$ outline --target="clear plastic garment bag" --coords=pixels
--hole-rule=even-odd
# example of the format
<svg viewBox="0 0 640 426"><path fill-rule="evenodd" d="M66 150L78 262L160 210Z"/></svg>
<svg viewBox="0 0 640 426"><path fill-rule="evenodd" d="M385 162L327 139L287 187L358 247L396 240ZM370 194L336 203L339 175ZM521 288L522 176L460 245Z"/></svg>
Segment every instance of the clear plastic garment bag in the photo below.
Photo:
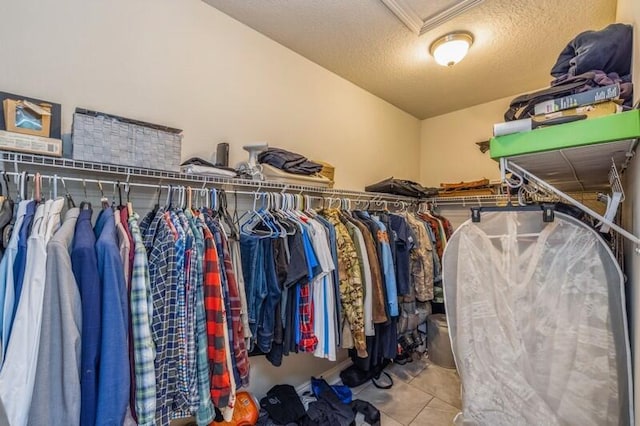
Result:
<svg viewBox="0 0 640 426"><path fill-rule="evenodd" d="M543 223L542 212L522 211L483 213L479 223L465 222L449 240L443 259L443 280L448 321L453 350L463 387L463 409L457 420L457 424L494 426L535 425L631 425L633 420L630 357L622 273L610 250L598 234L580 221L557 212L553 222Z"/></svg>

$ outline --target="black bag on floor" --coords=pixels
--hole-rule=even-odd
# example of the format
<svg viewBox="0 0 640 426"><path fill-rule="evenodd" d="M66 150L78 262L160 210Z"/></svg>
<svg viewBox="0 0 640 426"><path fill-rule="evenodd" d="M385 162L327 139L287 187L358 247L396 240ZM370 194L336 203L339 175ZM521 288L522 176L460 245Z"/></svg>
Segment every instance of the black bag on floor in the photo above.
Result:
<svg viewBox="0 0 640 426"><path fill-rule="evenodd" d="M393 380L389 374L383 371L385 367L389 365L390 361L387 358L378 365L368 370L364 370L353 364L342 371L341 370L340 377L343 384L351 388L354 388L366 383L370 380L377 388L384 389L390 389L393 385ZM381 378L382 375L385 375L389 383L385 385L377 383L377 380Z"/></svg>

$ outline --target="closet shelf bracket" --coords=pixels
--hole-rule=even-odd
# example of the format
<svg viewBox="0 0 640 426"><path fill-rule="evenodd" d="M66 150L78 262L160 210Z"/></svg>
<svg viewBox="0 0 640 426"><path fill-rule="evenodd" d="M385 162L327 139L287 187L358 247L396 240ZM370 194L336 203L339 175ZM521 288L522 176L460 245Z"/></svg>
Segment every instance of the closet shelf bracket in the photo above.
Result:
<svg viewBox="0 0 640 426"><path fill-rule="evenodd" d="M510 186L514 185L514 181L509 181L506 176L510 173L515 174L520 182L528 181L532 183L543 190L553 194L584 212L599 221L603 232L612 229L635 244L636 246L640 246L640 238L629 232L612 221L619 204L624 198L624 194L614 162L612 169L615 169L615 176L610 176L610 180L614 177L614 185L612 186L613 194L610 198L612 199L605 215L603 216L574 198L507 158L500 158L501 175L504 181ZM640 255L640 250L636 249L636 253Z"/></svg>

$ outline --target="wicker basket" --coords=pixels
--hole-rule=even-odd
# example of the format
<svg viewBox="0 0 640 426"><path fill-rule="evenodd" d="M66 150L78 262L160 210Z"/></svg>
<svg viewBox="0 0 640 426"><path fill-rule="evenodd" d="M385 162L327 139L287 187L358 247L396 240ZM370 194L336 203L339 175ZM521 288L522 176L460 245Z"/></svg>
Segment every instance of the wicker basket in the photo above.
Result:
<svg viewBox="0 0 640 426"><path fill-rule="evenodd" d="M182 130L170 128L87 110L75 110L72 133L73 153L73 160L96 161L120 165L174 171L180 171Z"/></svg>
<svg viewBox="0 0 640 426"><path fill-rule="evenodd" d="M333 187L335 182L334 178L335 172L335 168L330 164L322 161L312 160L314 162L322 165L323 167L319 174L327 178L331 181L330 186L331 187Z"/></svg>

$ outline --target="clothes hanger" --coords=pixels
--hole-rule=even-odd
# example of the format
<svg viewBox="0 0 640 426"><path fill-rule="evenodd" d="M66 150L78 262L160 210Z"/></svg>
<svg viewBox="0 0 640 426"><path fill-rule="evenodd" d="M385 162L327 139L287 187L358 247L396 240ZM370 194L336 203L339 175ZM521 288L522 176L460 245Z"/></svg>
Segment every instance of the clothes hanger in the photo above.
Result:
<svg viewBox="0 0 640 426"><path fill-rule="evenodd" d="M9 195L8 192L8 184L5 188L4 177L6 176L6 172L4 170L3 172L3 179L1 183L0 181L0 204L1 206L4 202L6 198L5 196L5 192L7 193L7 197Z"/></svg>
<svg viewBox="0 0 640 426"><path fill-rule="evenodd" d="M107 197L106 198L104 192L103 187L101 181L98 180L97 183L99 189L101 194L101 199L100 199L103 210L109 207L109 201Z"/></svg>
<svg viewBox="0 0 640 426"><path fill-rule="evenodd" d="M168 190L165 205L165 210L169 210L172 209L173 197L173 187L170 183L168 186Z"/></svg>
<svg viewBox="0 0 640 426"><path fill-rule="evenodd" d="M49 176L49 188L50 192L49 194L49 198L54 199L58 198L57 197L57 175L52 176L54 177Z"/></svg>
<svg viewBox="0 0 640 426"><path fill-rule="evenodd" d="M41 176L39 172L35 172L37 173L34 176L34 195L33 199L38 203L42 202L41 191Z"/></svg>
<svg viewBox="0 0 640 426"><path fill-rule="evenodd" d="M116 182L113 182L112 194L111 203L111 207L114 212L117 208L116 201L116 189L118 188L119 191L119 180L116 184Z"/></svg>
<svg viewBox="0 0 640 426"><path fill-rule="evenodd" d="M542 213L543 222L548 223L553 222L555 218L555 205L548 203L541 203L543 204L524 205L526 206L514 205L508 205L500 207L496 206L476 207L471 207L472 217L472 222L479 223L481 220L481 212L504 212L537 211L541 211Z"/></svg>
<svg viewBox="0 0 640 426"><path fill-rule="evenodd" d="M263 200L262 212L266 217L267 222L272 230L272 237L278 237L285 232L277 220L273 215L271 211L272 207L271 202L271 193L264 192L262 202Z"/></svg>
<svg viewBox="0 0 640 426"><path fill-rule="evenodd" d="M186 203L187 209L192 210L193 210L192 195L192 188L189 186L188 185L186 189L187 193L186 197L187 197Z"/></svg>
<svg viewBox="0 0 640 426"><path fill-rule="evenodd" d="M127 181L125 189L125 190L127 202L127 210L129 218L134 216L134 212L132 203L130 199L130 193L131 191L129 183L127 178Z"/></svg>
<svg viewBox="0 0 640 426"><path fill-rule="evenodd" d="M210 213L213 218L217 218L218 216L219 201L218 196L218 192L216 188L212 188L210 192Z"/></svg>
<svg viewBox="0 0 640 426"><path fill-rule="evenodd" d="M6 191L6 199L8 199L12 201L11 195L9 187L9 179L7 174L6 171L3 171L3 179Z"/></svg>
<svg viewBox="0 0 640 426"><path fill-rule="evenodd" d="M64 178L60 178L60 180L64 189L65 193L65 195L64 196L67 202L67 207L68 209L75 208L76 206L74 201L66 186L66 184L64 180ZM81 206L81 210L83 208L82 204Z"/></svg>
<svg viewBox="0 0 640 426"><path fill-rule="evenodd" d="M29 174L25 171L21 173L20 178L20 196L21 200L25 200L28 198L27 194L28 186Z"/></svg>
<svg viewBox="0 0 640 426"><path fill-rule="evenodd" d="M183 186L179 186L177 187L178 197L178 205L177 205L179 210L184 210L184 188Z"/></svg>
<svg viewBox="0 0 640 426"><path fill-rule="evenodd" d="M277 194L278 204L279 204L278 215L281 219L279 223L284 230L282 237L295 235L297 229L296 225L292 223L297 220L294 216L292 212L289 208L288 197L289 195L282 192Z"/></svg>
<svg viewBox="0 0 640 426"><path fill-rule="evenodd" d="M122 207L124 204L123 205L122 190L121 185L119 180L117 180L116 187L117 185L118 201L118 209Z"/></svg>
<svg viewBox="0 0 640 426"><path fill-rule="evenodd" d="M260 197L264 204L264 193L255 192L254 199L253 208L249 217L240 227L241 233L245 235L257 235L261 238L266 238L271 237L275 234L276 230L265 215L264 206L262 206L257 210L257 202ZM263 224L267 228L266 230L256 229L259 224ZM266 232L269 234L262 234L262 232Z"/></svg>
<svg viewBox="0 0 640 426"><path fill-rule="evenodd" d="M84 195L84 200L80 204L80 210L89 210L92 208L91 204L88 200L87 194L86 181L82 178L82 183ZM64 188L66 193L67 202L68 206L70 203L75 208L75 203L72 198L69 192L63 179L61 179Z"/></svg>

